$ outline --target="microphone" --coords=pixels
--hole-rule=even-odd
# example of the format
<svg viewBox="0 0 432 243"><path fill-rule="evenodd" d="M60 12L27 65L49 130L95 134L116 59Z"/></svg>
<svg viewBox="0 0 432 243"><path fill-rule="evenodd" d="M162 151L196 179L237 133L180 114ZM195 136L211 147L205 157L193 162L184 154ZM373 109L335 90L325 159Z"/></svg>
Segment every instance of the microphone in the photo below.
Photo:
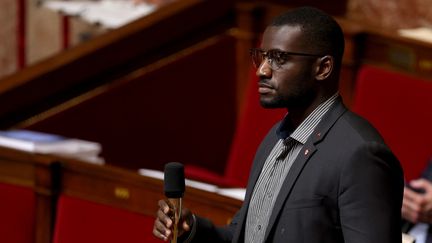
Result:
<svg viewBox="0 0 432 243"><path fill-rule="evenodd" d="M170 162L165 165L164 174L164 191L165 195L173 208L174 213L174 217L173 222L174 220L173 231L173 236L170 243L177 243L178 231L178 226L179 220L181 216L182 210L182 198L184 194L185 188L184 170L184 166L180 163L176 162Z"/></svg>

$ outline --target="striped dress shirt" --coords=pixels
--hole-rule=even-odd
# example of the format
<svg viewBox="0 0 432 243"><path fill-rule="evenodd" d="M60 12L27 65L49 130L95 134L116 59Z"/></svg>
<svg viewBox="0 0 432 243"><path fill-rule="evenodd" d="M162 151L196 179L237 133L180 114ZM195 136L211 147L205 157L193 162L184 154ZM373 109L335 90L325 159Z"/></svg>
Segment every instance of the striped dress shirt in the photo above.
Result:
<svg viewBox="0 0 432 243"><path fill-rule="evenodd" d="M280 138L265 161L264 165L253 191L247 214L245 236L245 242L250 243L263 243L267 227L275 201L293 163L309 137L319 122L338 96L338 92L312 111L306 119L293 131L286 126L287 116L282 122L279 128L278 135Z"/></svg>

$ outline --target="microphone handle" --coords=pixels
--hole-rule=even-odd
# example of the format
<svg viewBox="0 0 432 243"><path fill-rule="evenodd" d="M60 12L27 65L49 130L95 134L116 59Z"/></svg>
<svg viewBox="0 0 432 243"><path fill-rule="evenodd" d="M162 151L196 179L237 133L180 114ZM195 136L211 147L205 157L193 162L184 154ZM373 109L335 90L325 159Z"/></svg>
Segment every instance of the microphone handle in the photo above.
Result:
<svg viewBox="0 0 432 243"><path fill-rule="evenodd" d="M182 212L182 198L170 198L167 200L169 200L173 207L174 214L173 223L173 236L171 240L171 243L177 243L178 231L178 225Z"/></svg>

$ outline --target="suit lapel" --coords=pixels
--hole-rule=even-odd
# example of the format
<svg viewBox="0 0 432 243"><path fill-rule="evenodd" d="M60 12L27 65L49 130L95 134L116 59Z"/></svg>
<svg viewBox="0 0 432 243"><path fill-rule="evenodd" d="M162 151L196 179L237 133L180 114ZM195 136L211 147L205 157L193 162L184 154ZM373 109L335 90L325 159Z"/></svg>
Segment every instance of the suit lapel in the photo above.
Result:
<svg viewBox="0 0 432 243"><path fill-rule="evenodd" d="M302 149L299 153L290 170L281 188L273 208L266 232L265 241L266 241L283 206L297 180L298 177L306 164L310 159L316 153L317 149L315 145L322 141L327 133L340 116L346 111L346 109L342 102L340 98L338 98L327 113L325 115L317 126L315 130L308 139Z"/></svg>

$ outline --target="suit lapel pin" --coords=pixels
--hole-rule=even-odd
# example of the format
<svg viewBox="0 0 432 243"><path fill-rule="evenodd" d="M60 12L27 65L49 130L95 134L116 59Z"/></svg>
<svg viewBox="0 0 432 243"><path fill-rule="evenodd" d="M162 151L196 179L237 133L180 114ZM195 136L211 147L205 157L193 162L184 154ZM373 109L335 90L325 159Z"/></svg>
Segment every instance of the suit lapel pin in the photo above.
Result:
<svg viewBox="0 0 432 243"><path fill-rule="evenodd" d="M304 154L306 157L309 153L309 150L307 148L304 152Z"/></svg>

